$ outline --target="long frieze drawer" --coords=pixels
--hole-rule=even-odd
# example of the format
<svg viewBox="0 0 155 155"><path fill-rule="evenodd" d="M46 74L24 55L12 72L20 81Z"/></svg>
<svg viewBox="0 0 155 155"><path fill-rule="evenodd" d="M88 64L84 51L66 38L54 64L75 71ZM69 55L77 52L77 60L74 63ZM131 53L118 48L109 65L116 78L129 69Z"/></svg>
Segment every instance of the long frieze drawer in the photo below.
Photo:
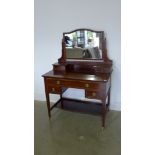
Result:
<svg viewBox="0 0 155 155"><path fill-rule="evenodd" d="M79 81L73 81L75 82L71 81L63 81L63 85L67 87L67 86L72 87L86 89L98 89L99 88L99 84L98 83L94 83Z"/></svg>
<svg viewBox="0 0 155 155"><path fill-rule="evenodd" d="M56 94L60 94L61 93L61 89L62 88L51 85L46 86L48 87L48 92L51 93Z"/></svg>
<svg viewBox="0 0 155 155"><path fill-rule="evenodd" d="M86 98L97 99L101 99L101 96L99 92L95 91L85 91L85 96Z"/></svg>
<svg viewBox="0 0 155 155"><path fill-rule="evenodd" d="M47 80L46 78L48 84L50 84L58 86L67 87L75 88L90 89L95 89L95 90L100 88L102 84L100 82L100 84L96 82L92 82L88 81L89 82L85 81L71 80L63 80L47 78Z"/></svg>

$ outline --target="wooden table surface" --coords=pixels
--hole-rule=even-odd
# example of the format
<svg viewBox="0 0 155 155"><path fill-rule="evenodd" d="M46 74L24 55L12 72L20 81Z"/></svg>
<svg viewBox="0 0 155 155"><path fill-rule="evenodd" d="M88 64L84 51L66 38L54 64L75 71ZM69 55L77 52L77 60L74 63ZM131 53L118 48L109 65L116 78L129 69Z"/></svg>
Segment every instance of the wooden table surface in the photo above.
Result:
<svg viewBox="0 0 155 155"><path fill-rule="evenodd" d="M76 73L72 73L58 74L54 73L52 69L51 71L50 71L43 75L41 76L46 77L60 78L67 79L72 79L76 80L74 79L81 80L95 81L98 82L107 82L110 76L110 74L93 75L86 74Z"/></svg>

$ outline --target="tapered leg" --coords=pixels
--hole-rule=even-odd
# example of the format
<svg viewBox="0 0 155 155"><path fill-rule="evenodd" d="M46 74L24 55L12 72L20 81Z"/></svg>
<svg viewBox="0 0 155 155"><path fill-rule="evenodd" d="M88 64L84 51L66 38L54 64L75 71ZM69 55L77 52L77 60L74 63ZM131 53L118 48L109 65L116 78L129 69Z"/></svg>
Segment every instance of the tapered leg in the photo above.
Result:
<svg viewBox="0 0 155 155"><path fill-rule="evenodd" d="M63 104L62 93L63 93L62 90L60 95L61 103L61 107L63 110Z"/></svg>
<svg viewBox="0 0 155 155"><path fill-rule="evenodd" d="M109 88L108 97L108 103L107 104L108 110L109 112L110 100L110 90Z"/></svg>
<svg viewBox="0 0 155 155"><path fill-rule="evenodd" d="M104 98L102 101L102 127L105 127L105 122L107 109L106 106L106 100Z"/></svg>
<svg viewBox="0 0 155 155"><path fill-rule="evenodd" d="M51 117L50 108L50 100L49 93L46 92L46 100L48 112L49 119Z"/></svg>

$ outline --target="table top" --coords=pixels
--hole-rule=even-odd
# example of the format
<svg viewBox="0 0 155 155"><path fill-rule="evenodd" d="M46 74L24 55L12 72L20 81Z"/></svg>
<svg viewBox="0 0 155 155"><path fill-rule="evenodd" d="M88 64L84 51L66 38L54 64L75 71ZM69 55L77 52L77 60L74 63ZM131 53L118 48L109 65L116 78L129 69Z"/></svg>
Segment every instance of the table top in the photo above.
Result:
<svg viewBox="0 0 155 155"><path fill-rule="evenodd" d="M83 80L86 81L84 80L90 81L103 82L107 82L110 77L110 74L93 75L78 73L64 73L62 74L58 73L54 73L53 70L50 71L45 74L41 76L45 77L49 77L54 78L66 79L75 80L75 79L79 80Z"/></svg>

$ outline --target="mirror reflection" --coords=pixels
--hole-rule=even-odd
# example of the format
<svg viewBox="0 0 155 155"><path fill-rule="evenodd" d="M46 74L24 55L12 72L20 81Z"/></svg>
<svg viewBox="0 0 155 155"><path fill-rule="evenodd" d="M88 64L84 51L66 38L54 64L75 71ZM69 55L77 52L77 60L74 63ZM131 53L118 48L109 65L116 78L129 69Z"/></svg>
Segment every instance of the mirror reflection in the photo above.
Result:
<svg viewBox="0 0 155 155"><path fill-rule="evenodd" d="M102 59L102 34L98 32L98 33L90 31L84 30L78 30L80 31L71 32L73 33L65 34L64 36L66 51L66 58L73 59Z"/></svg>

